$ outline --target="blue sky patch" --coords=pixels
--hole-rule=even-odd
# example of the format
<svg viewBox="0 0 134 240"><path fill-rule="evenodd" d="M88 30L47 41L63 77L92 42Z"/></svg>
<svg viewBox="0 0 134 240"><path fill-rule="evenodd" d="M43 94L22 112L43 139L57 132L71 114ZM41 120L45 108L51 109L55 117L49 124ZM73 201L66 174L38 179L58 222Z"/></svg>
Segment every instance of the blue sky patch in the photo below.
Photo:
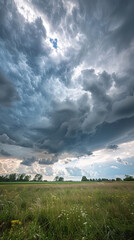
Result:
<svg viewBox="0 0 134 240"><path fill-rule="evenodd" d="M56 38L54 39L50 38L50 41L55 49L57 49L57 39Z"/></svg>

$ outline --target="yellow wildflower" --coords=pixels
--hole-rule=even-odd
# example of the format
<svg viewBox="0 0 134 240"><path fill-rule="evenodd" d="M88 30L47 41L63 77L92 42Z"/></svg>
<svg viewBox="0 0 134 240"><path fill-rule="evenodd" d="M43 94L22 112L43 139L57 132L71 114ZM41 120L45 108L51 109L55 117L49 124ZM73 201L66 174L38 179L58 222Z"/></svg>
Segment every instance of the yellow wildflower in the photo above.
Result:
<svg viewBox="0 0 134 240"><path fill-rule="evenodd" d="M21 221L17 220L12 220L11 223L13 225L17 224L21 225L22 224Z"/></svg>
<svg viewBox="0 0 134 240"><path fill-rule="evenodd" d="M11 223L11 228L9 232L10 236L11 235L16 225L17 226L22 224L21 221L17 220L12 220Z"/></svg>

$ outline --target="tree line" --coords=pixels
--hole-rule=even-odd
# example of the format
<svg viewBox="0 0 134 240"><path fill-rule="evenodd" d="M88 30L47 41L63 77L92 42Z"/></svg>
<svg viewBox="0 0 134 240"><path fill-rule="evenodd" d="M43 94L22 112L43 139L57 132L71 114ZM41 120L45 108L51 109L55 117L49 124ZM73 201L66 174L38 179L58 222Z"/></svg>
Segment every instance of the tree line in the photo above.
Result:
<svg viewBox="0 0 134 240"><path fill-rule="evenodd" d="M134 181L134 180L133 176L125 175L125 178L122 180L122 179L118 177L115 179L109 179L105 178L93 179L95 178L91 179L92 178L89 179L88 180L86 176L82 176L81 182L82 181L87 181L96 182L109 181Z"/></svg>
<svg viewBox="0 0 134 240"><path fill-rule="evenodd" d="M0 175L0 182L30 182L28 181L38 182L45 181L45 182L48 180L43 180L43 176L40 174L36 174L32 180L30 179L32 178L31 175L27 175L23 173L21 174L11 173L13 174L4 175ZM129 175L125 175L125 178L122 180L122 179L118 177L115 179L111 179L103 178L93 179L95 178L91 179L92 178L88 179L86 176L82 176L81 182L82 181L87 181L96 182L111 181L134 181L134 177ZM57 176L54 178L54 181L59 182L63 182L65 178Z"/></svg>
<svg viewBox="0 0 134 240"><path fill-rule="evenodd" d="M42 181L43 177L41 174L36 174L32 180L31 179L31 175L27 175L23 173L21 174L11 173L13 174L5 175L0 175L0 182L27 182L31 180L32 181Z"/></svg>

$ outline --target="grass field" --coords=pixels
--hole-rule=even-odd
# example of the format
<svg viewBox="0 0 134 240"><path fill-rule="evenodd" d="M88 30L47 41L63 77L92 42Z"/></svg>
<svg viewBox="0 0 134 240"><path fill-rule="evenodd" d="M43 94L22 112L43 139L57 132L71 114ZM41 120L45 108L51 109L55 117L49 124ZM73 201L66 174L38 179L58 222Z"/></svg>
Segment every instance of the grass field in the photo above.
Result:
<svg viewBox="0 0 134 240"><path fill-rule="evenodd" d="M47 183L41 184L0 184L0 239L5 240L11 239L16 240L34 239L43 240L88 240L105 240L109 239L114 240L130 240L134 239L134 182L123 182L105 183L84 183L48 184Z"/></svg>

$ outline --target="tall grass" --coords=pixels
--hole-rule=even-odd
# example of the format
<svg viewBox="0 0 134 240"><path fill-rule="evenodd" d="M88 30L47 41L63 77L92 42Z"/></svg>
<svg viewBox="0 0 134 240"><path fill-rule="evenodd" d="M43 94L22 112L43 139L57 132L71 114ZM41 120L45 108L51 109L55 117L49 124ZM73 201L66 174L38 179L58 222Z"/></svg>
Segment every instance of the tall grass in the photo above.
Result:
<svg viewBox="0 0 134 240"><path fill-rule="evenodd" d="M130 183L125 182L119 183L115 182L115 183L72 184L32 184L28 185L23 184L19 185L12 184L8 185L0 185L0 239L5 240L11 239L16 240L34 239L51 240L90 240L105 240L109 239L114 240L118 239L123 240L132 240L134 235L134 183L128 182Z"/></svg>

